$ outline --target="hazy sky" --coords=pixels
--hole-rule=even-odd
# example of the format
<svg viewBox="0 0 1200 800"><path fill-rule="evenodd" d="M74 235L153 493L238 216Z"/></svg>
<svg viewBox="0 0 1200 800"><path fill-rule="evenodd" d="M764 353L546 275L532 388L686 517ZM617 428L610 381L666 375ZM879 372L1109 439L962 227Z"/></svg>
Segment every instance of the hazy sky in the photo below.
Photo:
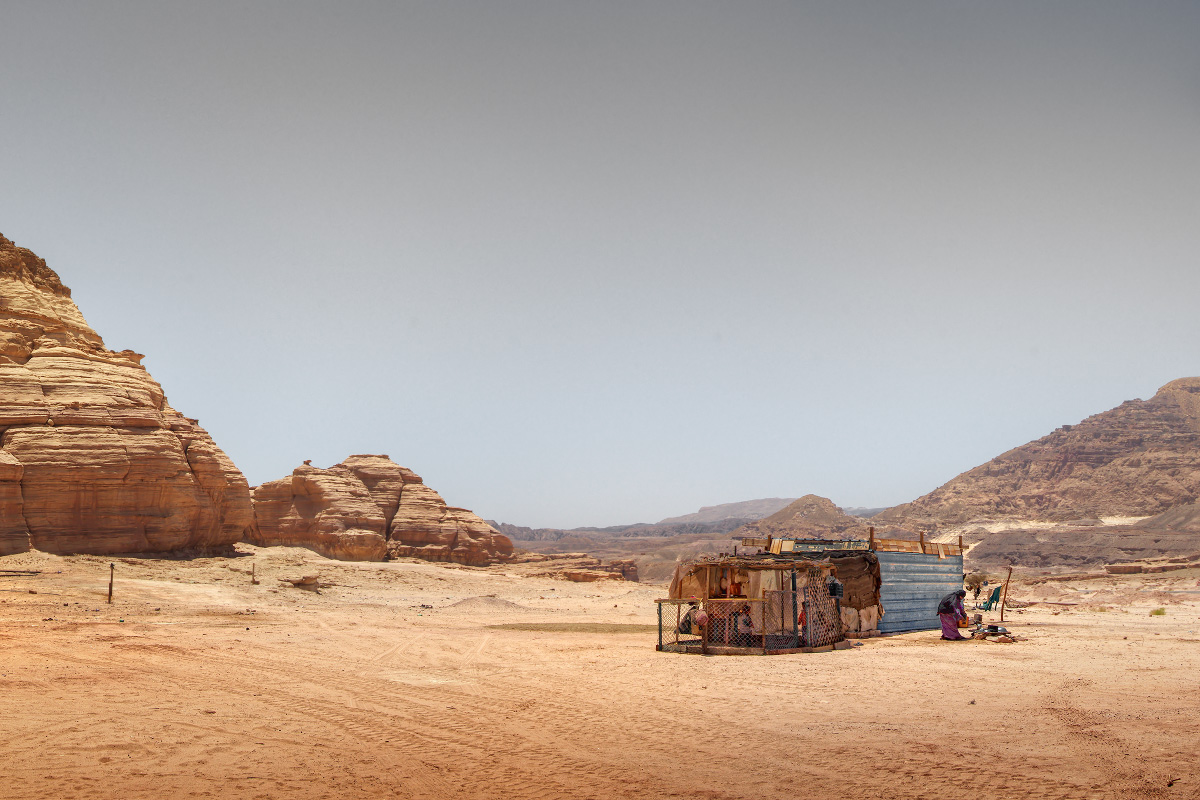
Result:
<svg viewBox="0 0 1200 800"><path fill-rule="evenodd" d="M137 349L175 407L200 420L254 484L285 476L305 459L326 467L352 453L385 453L418 472L451 503L517 525L564 526L650 521L716 503L815 492L846 506L903 503L1006 450L1200 369L1200 3L1068 2L705 3L701 2L60 3L0 1L0 232L48 259L109 347Z"/></svg>

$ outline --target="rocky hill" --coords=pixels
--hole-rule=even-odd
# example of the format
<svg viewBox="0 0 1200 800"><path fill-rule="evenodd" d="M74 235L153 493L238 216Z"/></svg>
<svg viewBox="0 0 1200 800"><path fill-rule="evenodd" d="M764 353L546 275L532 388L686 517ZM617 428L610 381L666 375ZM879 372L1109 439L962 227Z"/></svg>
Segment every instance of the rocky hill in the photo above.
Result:
<svg viewBox="0 0 1200 800"><path fill-rule="evenodd" d="M1075 425L1066 425L1040 439L1007 452L959 476L934 491L910 503L887 510L872 519L880 523L899 523L927 531L974 522L1009 519L1057 522L1108 517L1141 517L1159 514L1181 504L1193 503L1200 494L1200 378L1185 378L1166 384L1150 400L1130 400L1111 410L1090 417Z"/></svg>
<svg viewBox="0 0 1200 800"><path fill-rule="evenodd" d="M866 538L869 534L869 523L861 518L847 515L829 499L810 494L802 497L766 518L748 523L733 532L732 537L774 537L843 539L852 538Z"/></svg>
<svg viewBox="0 0 1200 800"><path fill-rule="evenodd" d="M450 506L413 471L395 464L387 455L355 455L326 470L307 464L295 469L290 477L262 484L252 491L256 523L246 540L260 546L289 545L306 547L329 557L347 560L381 560L387 557L410 557L480 566L511 557L513 543L469 510Z"/></svg>
<svg viewBox="0 0 1200 800"><path fill-rule="evenodd" d="M0 555L34 549L54 553L94 553L148 552L229 545L238 541L254 521L246 479L200 426L168 406L163 390L141 364L143 356L130 350L111 351L89 326L71 298L71 292L41 258L0 235Z"/></svg>

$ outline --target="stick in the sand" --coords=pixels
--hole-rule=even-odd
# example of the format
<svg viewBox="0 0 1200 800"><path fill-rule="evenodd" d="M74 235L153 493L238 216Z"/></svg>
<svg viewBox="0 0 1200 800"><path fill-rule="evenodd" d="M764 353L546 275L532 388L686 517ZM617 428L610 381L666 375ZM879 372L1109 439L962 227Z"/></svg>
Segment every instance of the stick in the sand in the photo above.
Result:
<svg viewBox="0 0 1200 800"><path fill-rule="evenodd" d="M1004 585L1003 595L1001 599L1001 605L1000 622L1004 622L1004 613L1008 590L1009 583L1013 569L1010 565Z"/></svg>
<svg viewBox="0 0 1200 800"><path fill-rule="evenodd" d="M252 563L252 585L256 585L259 583L256 578L256 564Z"/></svg>
<svg viewBox="0 0 1200 800"><path fill-rule="evenodd" d="M115 563L110 562L110 580L108 590L107 604L111 604L113 599L113 578L115 571Z"/></svg>

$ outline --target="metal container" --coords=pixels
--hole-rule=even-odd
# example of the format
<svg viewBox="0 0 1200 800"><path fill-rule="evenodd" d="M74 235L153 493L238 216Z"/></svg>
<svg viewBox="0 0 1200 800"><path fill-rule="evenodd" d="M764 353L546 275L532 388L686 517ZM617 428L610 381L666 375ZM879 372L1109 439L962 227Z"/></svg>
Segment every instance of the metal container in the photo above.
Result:
<svg viewBox="0 0 1200 800"><path fill-rule="evenodd" d="M938 629L940 625L937 609L940 598L963 587L963 557L959 555L939 557L935 554L879 551L875 553L879 561L881 582L880 597L884 612L879 624L879 630L883 633Z"/></svg>

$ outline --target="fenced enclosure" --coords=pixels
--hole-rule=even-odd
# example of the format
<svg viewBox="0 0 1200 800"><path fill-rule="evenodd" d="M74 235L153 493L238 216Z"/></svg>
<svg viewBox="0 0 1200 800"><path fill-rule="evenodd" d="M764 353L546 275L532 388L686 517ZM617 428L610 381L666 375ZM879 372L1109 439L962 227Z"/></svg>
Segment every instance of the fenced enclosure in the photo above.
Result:
<svg viewBox="0 0 1200 800"><path fill-rule="evenodd" d="M801 581L795 581L796 590L763 590L761 598L738 597L699 599L666 599L658 601L658 650L671 652L725 654L780 654L827 646L844 639L838 600L832 593L825 575L820 569L811 568Z"/></svg>

